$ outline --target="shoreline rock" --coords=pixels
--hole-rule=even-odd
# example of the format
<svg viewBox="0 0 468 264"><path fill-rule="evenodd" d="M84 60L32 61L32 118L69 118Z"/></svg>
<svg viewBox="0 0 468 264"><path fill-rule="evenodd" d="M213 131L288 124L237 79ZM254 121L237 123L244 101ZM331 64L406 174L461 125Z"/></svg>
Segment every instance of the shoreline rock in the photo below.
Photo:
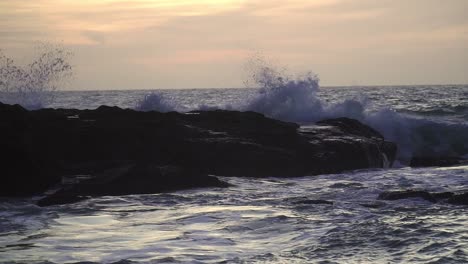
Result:
<svg viewBox="0 0 468 264"><path fill-rule="evenodd" d="M411 159L410 164L411 167L448 167L453 166L464 165L468 164L468 160L465 158L460 157L434 156L416 156Z"/></svg>
<svg viewBox="0 0 468 264"><path fill-rule="evenodd" d="M92 175L94 183L94 192L72 190L68 192L76 196L99 195L154 192L200 187L205 187L210 175L252 177L289 177L337 173L349 170L386 167L394 161L396 153L396 145L383 139L379 133L355 120L346 118L325 120L311 126L301 127L296 124L275 120L258 113L217 110L180 113L143 112L115 107L102 106L94 110L58 109L45 109L28 111L17 105L0 104L0 128L3 134L0 143L4 165L1 178L0 196L25 196L40 193L57 184L67 175ZM107 171L129 166L135 170L148 170L141 179L137 173L123 173L116 177L127 184L122 186L108 183L96 183ZM164 181L160 170L164 167L173 167L186 172L170 185ZM147 181L149 185L160 184L161 189L137 185L129 187L135 181ZM212 181L210 186L221 186L220 182Z"/></svg>
<svg viewBox="0 0 468 264"><path fill-rule="evenodd" d="M148 194L175 191L193 188L213 187L222 188L229 187L229 184L215 177L199 173L199 172L171 166L156 166L149 164L135 164L108 170L91 178L71 184L62 185L62 187L54 193L47 196L38 201L38 206L47 206L51 205L72 203L96 196L114 196L136 194Z"/></svg>
<svg viewBox="0 0 468 264"><path fill-rule="evenodd" d="M415 190L409 189L411 190L387 191L380 194L377 199L380 200L395 200L415 198L420 198L429 202L434 203L440 202L442 201L446 202L450 204L459 205L468 205L468 191L454 192L431 192L424 190Z"/></svg>

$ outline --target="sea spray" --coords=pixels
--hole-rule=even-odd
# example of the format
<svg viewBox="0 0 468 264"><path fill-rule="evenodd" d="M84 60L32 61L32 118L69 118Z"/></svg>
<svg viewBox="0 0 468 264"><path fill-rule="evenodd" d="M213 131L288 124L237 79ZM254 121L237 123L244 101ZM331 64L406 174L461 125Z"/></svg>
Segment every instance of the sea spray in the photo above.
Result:
<svg viewBox="0 0 468 264"><path fill-rule="evenodd" d="M178 100L171 98L165 93L158 92L147 96L137 104L137 109L146 111L153 110L165 112L169 111L212 110L218 109L248 111L254 111L262 113L269 117L286 121L294 122L305 125L314 123L322 119L344 117L356 119L372 127L381 133L386 139L398 143L398 149L397 158L400 164L408 164L413 156L462 156L468 154L468 125L464 123L447 123L430 119L424 116L412 115L399 111L390 106L391 102L381 103L376 106L370 98L361 94L343 96L343 98L334 97L330 101L320 96L326 88L320 90L319 79L313 72L295 76L287 74L286 70L275 67L260 59L255 59L256 67L250 67L250 73L246 82L247 86L254 89L248 90L248 96L234 103L223 100L207 104L200 100L201 104L193 104L190 108L179 104ZM387 88L389 93L394 89Z"/></svg>
<svg viewBox="0 0 468 264"><path fill-rule="evenodd" d="M176 111L177 107L176 104L167 97L163 96L162 94L155 91L152 92L152 93L145 95L142 99L137 101L135 106L135 110L142 111L154 111L165 112Z"/></svg>
<svg viewBox="0 0 468 264"><path fill-rule="evenodd" d="M323 109L321 101L318 99L316 94L319 88L319 78L311 72L305 74L297 77L288 75L286 69L274 66L270 63L261 55L255 55L248 60L245 67L247 72L247 79L243 82L249 87L253 87L258 89L258 94L237 108L240 110L246 110L260 112L270 117L282 120L302 123L316 121L323 115Z"/></svg>
<svg viewBox="0 0 468 264"><path fill-rule="evenodd" d="M59 85L63 84L65 80L71 77L73 72L71 64L69 60L73 54L60 45L46 44L42 44L37 47L38 55L30 64L24 65L17 65L14 60L7 56L0 50L0 101L10 104L19 104L28 109L38 109L49 105L54 99L55 92L57 91Z"/></svg>
<svg viewBox="0 0 468 264"><path fill-rule="evenodd" d="M346 117L356 119L374 128L384 135L385 139L398 143L397 158L406 165L413 156L462 156L468 154L468 126L464 124L446 124L414 117L397 112L389 106L372 111L370 101L364 96L353 98L346 98L340 102L327 103L318 96L319 80L317 76L311 73L296 77L292 77L283 70L277 70L260 59L256 59L258 66L251 75L251 79L245 83L254 83L258 89L258 93L246 103L237 109L260 112L267 116L285 121L296 122L302 124L309 124L327 118Z"/></svg>

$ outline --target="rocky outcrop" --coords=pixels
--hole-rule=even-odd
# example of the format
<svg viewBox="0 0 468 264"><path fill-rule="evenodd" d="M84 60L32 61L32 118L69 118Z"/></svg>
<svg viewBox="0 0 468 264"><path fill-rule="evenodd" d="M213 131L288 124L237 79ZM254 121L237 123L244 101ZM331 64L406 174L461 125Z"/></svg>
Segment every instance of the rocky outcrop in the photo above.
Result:
<svg viewBox="0 0 468 264"><path fill-rule="evenodd" d="M285 177L336 173L349 170L387 166L395 159L396 145L383 139L379 133L355 120L344 118L326 120L312 126L300 127L296 124L271 119L254 112L221 111L200 111L185 113L138 112L133 110L102 106L95 110L51 109L27 111L20 107L0 104L0 128L2 132L0 142L3 164L1 179L0 196L25 195L41 192L58 183L63 176L90 175L93 180L68 190L75 198L80 196L155 192L203 186L210 181L207 175L257 177ZM167 182L161 171L163 167L178 168L187 172L174 177L172 182ZM130 166L129 172L117 173L113 181L104 180L106 172ZM146 182L146 184L131 186L136 181ZM219 186L219 182L211 182L211 186Z"/></svg>
<svg viewBox="0 0 468 264"><path fill-rule="evenodd" d="M414 198L420 198L427 201L434 203L441 201L444 201L451 204L468 205L468 192L431 192L424 190L401 190L399 191L388 191L381 193L378 197L379 200L396 200Z"/></svg>
<svg viewBox="0 0 468 264"><path fill-rule="evenodd" d="M468 160L460 157L456 157L434 156L424 156L426 157L416 156L418 157L413 157L410 162L410 166L413 167L444 167L462 165L468 164Z"/></svg>
<svg viewBox="0 0 468 264"><path fill-rule="evenodd" d="M99 196L112 196L134 194L148 194L180 190L192 188L211 187L217 187L222 188L230 186L216 177L206 175L196 171L170 166L157 166L150 164L133 164L108 170L91 177L86 177L81 181L75 178L69 178L70 183L64 183L60 189L54 193L38 201L38 206L45 206L59 204L64 204L79 201L88 197Z"/></svg>

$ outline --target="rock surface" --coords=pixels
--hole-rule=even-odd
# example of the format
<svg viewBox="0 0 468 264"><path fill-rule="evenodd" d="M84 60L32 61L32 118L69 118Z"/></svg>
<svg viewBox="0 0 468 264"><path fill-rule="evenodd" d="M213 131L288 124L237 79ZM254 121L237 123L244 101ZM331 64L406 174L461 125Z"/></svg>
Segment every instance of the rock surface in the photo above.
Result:
<svg viewBox="0 0 468 264"><path fill-rule="evenodd" d="M151 164L134 164L108 170L93 177L76 183L65 185L56 192L38 201L38 206L44 206L71 203L94 196L112 196L134 194L148 194L180 190L192 188L211 187L228 187L229 185L215 177L202 174L198 172L171 166L155 166Z"/></svg>
<svg viewBox="0 0 468 264"><path fill-rule="evenodd" d="M451 204L468 205L468 192L459 192L461 193L453 192L431 192L424 190L402 190L398 191L388 191L381 193L378 197L379 200L396 200L414 198L420 198L430 202L435 203L440 201L444 201Z"/></svg>
<svg viewBox="0 0 468 264"><path fill-rule="evenodd" d="M444 167L461 165L468 164L468 160L464 159L460 157L413 157L410 162L410 166L413 167Z"/></svg>
<svg viewBox="0 0 468 264"><path fill-rule="evenodd" d="M196 187L217 186L223 185L207 175L254 177L286 177L335 173L349 170L387 166L395 159L396 145L383 139L379 133L355 120L343 118L322 121L313 126L300 127L296 124L271 119L254 112L220 111L202 111L186 113L139 112L134 110L103 106L95 110L47 109L27 111L17 105L13 106L0 103L0 128L2 132L0 143L3 163L1 175L0 196L11 196L28 195L41 192L61 181L62 176L91 175L93 179L87 183L83 182L66 192L73 193L72 197L132 193L148 193ZM185 172L167 182L161 170L165 167L179 168ZM114 181L106 181L106 172L128 167L128 171L119 173ZM137 180L147 184L134 185Z"/></svg>

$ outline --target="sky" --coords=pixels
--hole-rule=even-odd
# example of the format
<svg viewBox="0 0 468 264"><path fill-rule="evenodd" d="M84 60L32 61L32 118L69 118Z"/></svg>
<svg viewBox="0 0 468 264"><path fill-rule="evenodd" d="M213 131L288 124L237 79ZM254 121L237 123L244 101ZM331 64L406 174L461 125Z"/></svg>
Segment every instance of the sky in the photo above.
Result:
<svg viewBox="0 0 468 264"><path fill-rule="evenodd" d="M25 62L34 55L34 47L38 42L59 43L73 53L74 75L67 88L77 90L120 89L201 88L220 88L243 87L246 76L246 62L255 54L260 54L275 65L285 67L292 73L315 72L320 78L322 86L367 85L468 84L468 0L462 0L235 0L65 0L1 0L0 5L0 48L4 53L20 62Z"/></svg>

